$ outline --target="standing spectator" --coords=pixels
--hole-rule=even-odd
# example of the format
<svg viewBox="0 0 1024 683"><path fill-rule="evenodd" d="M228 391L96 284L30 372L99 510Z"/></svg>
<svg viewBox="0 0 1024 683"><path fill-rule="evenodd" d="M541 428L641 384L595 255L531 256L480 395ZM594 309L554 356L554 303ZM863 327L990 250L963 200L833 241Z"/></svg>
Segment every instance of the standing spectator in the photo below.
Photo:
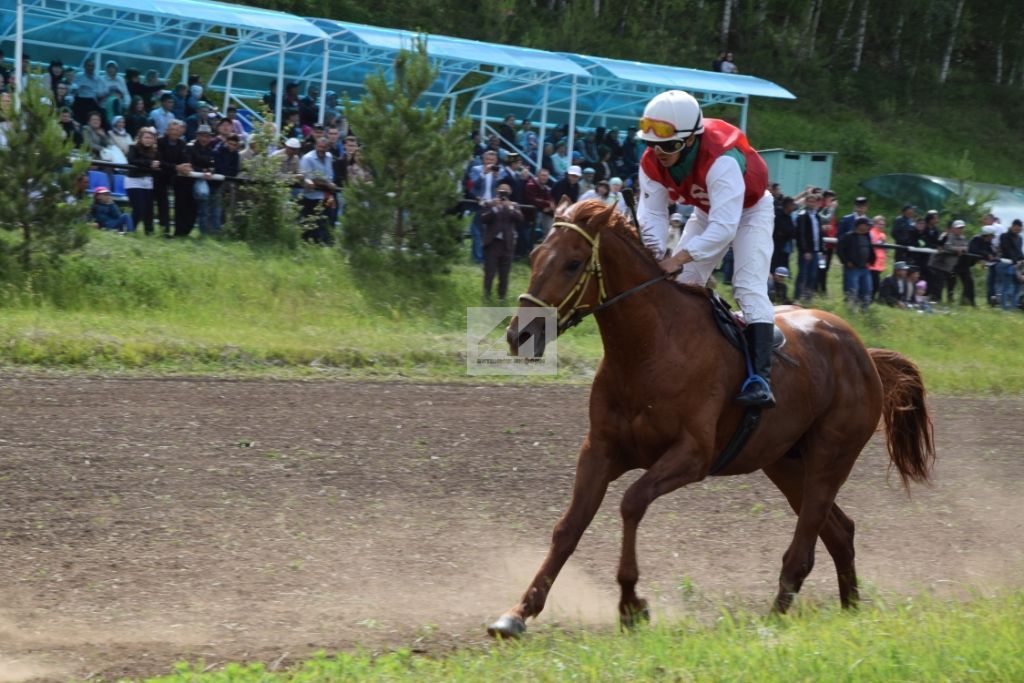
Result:
<svg viewBox="0 0 1024 683"><path fill-rule="evenodd" d="M498 134L500 138L500 144L503 149L513 151L516 140L516 120L514 114L508 114L498 128Z"/></svg>
<svg viewBox="0 0 1024 683"><path fill-rule="evenodd" d="M1000 258L1011 262L999 264L1002 288L1001 295L1001 306L1003 310L1010 310L1020 305L1020 293L1021 283L1017 276L1017 266L1024 262L1024 249L1022 249L1022 223L1021 219L1015 219L1009 230L1002 234L999 239L999 250Z"/></svg>
<svg viewBox="0 0 1024 683"><path fill-rule="evenodd" d="M583 174L579 181L579 191L581 196L594 189L596 185L595 176L595 169L589 167L583 168Z"/></svg>
<svg viewBox="0 0 1024 683"><path fill-rule="evenodd" d="M175 100L173 95L168 92L160 96L159 107L151 111L149 117L159 136L166 134L168 125L173 121L179 118L175 116L174 109Z"/></svg>
<svg viewBox="0 0 1024 683"><path fill-rule="evenodd" d="M611 202L609 197L610 191L609 181L603 180L596 183L592 189L587 190L579 195L579 201L594 199L598 200L608 206Z"/></svg>
<svg viewBox="0 0 1024 683"><path fill-rule="evenodd" d="M169 196L173 190L175 211L174 222L175 226L174 235L180 237L187 236L191 230L195 219L194 199L192 195L192 179L183 174L190 172L189 154L186 142L183 138L184 123L173 118L166 126L166 133L157 140L157 159L160 165L160 173L154 176L154 194L159 222L166 237L171 237L170 207Z"/></svg>
<svg viewBox="0 0 1024 683"><path fill-rule="evenodd" d="M238 111L236 106L232 105L227 107L224 120L231 122L231 133L238 136L241 144L247 141L249 137L242 122L238 117Z"/></svg>
<svg viewBox="0 0 1024 683"><path fill-rule="evenodd" d="M114 202L109 189L101 186L96 188L94 192L94 202L90 209L90 215L100 229L107 230L115 230L122 233L133 232L135 228L131 216L122 213L119 207Z"/></svg>
<svg viewBox="0 0 1024 683"><path fill-rule="evenodd" d="M892 275L884 279L880 284L879 298L881 302L890 307L908 308L913 299L913 284L908 281L909 268L905 262L897 261L894 265L894 271Z"/></svg>
<svg viewBox="0 0 1024 683"><path fill-rule="evenodd" d="M469 194L482 206L488 201L494 198L497 187L506 177L505 171L498 164L498 154L492 150L487 150L483 155L481 164L470 169L469 178ZM482 209L478 209L470 225L471 240L471 254L474 262L482 264L484 260L483 247L483 225L480 219Z"/></svg>
<svg viewBox="0 0 1024 683"><path fill-rule="evenodd" d="M54 103L56 107L63 107L72 108L74 104L75 98L70 92L67 82L61 81L55 85L55 101Z"/></svg>
<svg viewBox="0 0 1024 683"><path fill-rule="evenodd" d="M955 296L956 268L961 258L966 254L968 242L962 233L966 223L961 220L953 220L947 232L941 235L937 247L938 252L929 258L929 268L932 280L929 294L934 301L941 303L943 289L947 291L947 303L952 304ZM973 299L973 282L970 294Z"/></svg>
<svg viewBox="0 0 1024 683"><path fill-rule="evenodd" d="M722 51L717 54L716 58L712 61L711 70L715 72L721 72L721 68L722 62L725 60L726 52Z"/></svg>
<svg viewBox="0 0 1024 683"><path fill-rule="evenodd" d="M318 123L319 117L319 109L318 105L320 96L320 91L318 86L314 84L310 84L307 88L307 94L299 100L298 105L300 124L304 127L311 127Z"/></svg>
<svg viewBox="0 0 1024 683"><path fill-rule="evenodd" d="M152 70L147 74L147 82L143 83L140 79L140 73L137 69L129 68L125 72L125 81L129 95L131 99L140 98L143 102L143 108L148 109L151 107L154 95L163 91L165 84L159 82L156 78L156 72ZM156 82L154 83L149 82L150 74Z"/></svg>
<svg viewBox="0 0 1024 683"><path fill-rule="evenodd" d="M792 242L796 235L796 226L793 220L793 212L796 205L792 197L782 197L775 210L773 233L773 252L771 262L772 272L781 267L789 268L789 257L792 247Z"/></svg>
<svg viewBox="0 0 1024 683"><path fill-rule="evenodd" d="M721 62L719 70L723 73L738 73L738 69L734 61L734 56L732 52L726 52Z"/></svg>
<svg viewBox="0 0 1024 683"><path fill-rule="evenodd" d="M846 234L854 230L856 219L866 216L868 205L868 201L866 197L861 196L854 199L854 211L842 217L838 224L837 238L841 238Z"/></svg>
<svg viewBox="0 0 1024 683"><path fill-rule="evenodd" d="M995 277L995 267L998 263L998 258L995 249L995 230L990 224L982 227L981 232L970 240L968 247L968 253L967 258L973 261L980 261L985 265L987 284L986 296L990 305L995 305L992 281ZM971 305L975 305L972 299Z"/></svg>
<svg viewBox="0 0 1024 683"><path fill-rule="evenodd" d="M91 113L101 111L100 99L106 95L107 89L107 84L95 71L95 61L91 58L87 58L83 64L84 73L77 78L77 87L74 94L75 98L73 109L75 121L87 126Z"/></svg>
<svg viewBox="0 0 1024 683"><path fill-rule="evenodd" d="M862 310L866 310L872 299L872 284L869 268L875 261L875 251L869 233L872 221L864 215L855 220L854 232L847 233L839 240L836 250L837 255L844 268L844 289L851 303L860 303Z"/></svg>
<svg viewBox="0 0 1024 683"><path fill-rule="evenodd" d="M196 113L189 116L185 119L185 138L190 141L196 138L197 131L200 125L209 125L211 108L206 102L199 102Z"/></svg>
<svg viewBox="0 0 1024 683"><path fill-rule="evenodd" d="M161 165L157 152L157 139L155 129L146 127L140 129L134 144L127 149L127 159L130 167L125 181L125 185L132 211L132 217L136 227L144 225L145 235L152 235L154 231L153 219L154 187L154 174L159 172Z"/></svg>
<svg viewBox="0 0 1024 683"><path fill-rule="evenodd" d="M316 139L315 149L302 156L299 166L303 177L303 184L301 216L305 219L313 217L313 227L308 228L302 233L302 238L317 244L328 245L332 244L333 240L328 227L329 212L335 205L334 194L339 190L334 181L333 159L328 150L329 143L325 135Z"/></svg>
<svg viewBox="0 0 1024 683"><path fill-rule="evenodd" d="M556 208L560 208L564 204L570 205L578 201L580 192L579 181L582 175L582 171L578 165L573 165L568 168L564 178L556 182L552 190L552 194L553 198L556 203Z"/></svg>
<svg viewBox="0 0 1024 683"><path fill-rule="evenodd" d="M937 245L937 235L933 240L929 228L927 219L920 218L915 221L915 231L910 242L909 247L921 249L934 249ZM930 279L930 274L928 268L930 257L929 253L917 251L909 251L909 257L913 265L917 267L920 273L921 281L928 282Z"/></svg>
<svg viewBox="0 0 1024 683"><path fill-rule="evenodd" d="M224 222L225 206L229 215L234 205L234 195L235 183L215 180L210 180L211 223L210 232L214 235L218 234ZM214 173L229 177L238 177L240 170L240 158L239 154L240 138L231 132L222 143L214 149Z"/></svg>
<svg viewBox="0 0 1024 683"><path fill-rule="evenodd" d="M874 247L875 259L873 263L869 266L869 270L872 282L872 300L877 299L879 294L881 275L885 270L887 265L887 258L886 249L879 246ZM873 219L869 234L873 245L883 245L887 242L887 235L885 231L887 222L885 217L881 215L876 215Z"/></svg>
<svg viewBox="0 0 1024 683"><path fill-rule="evenodd" d="M126 122L123 116L118 115L112 118L111 128L108 134L112 143L127 157L128 148L132 145L134 141L132 136L128 132L126 128Z"/></svg>
<svg viewBox="0 0 1024 683"><path fill-rule="evenodd" d="M357 146L348 156L346 160L346 183L367 183L372 182L372 176L363 159L363 150Z"/></svg>
<svg viewBox="0 0 1024 683"><path fill-rule="evenodd" d="M189 89L187 85L183 83L178 83L175 87L172 97L173 103L172 110L175 119L184 121L194 113L194 109L190 106L189 97Z"/></svg>
<svg viewBox="0 0 1024 683"><path fill-rule="evenodd" d="M540 168L534 178L527 182L525 190L525 202L536 208L537 219L533 233L538 235L542 240L551 228L553 222L556 205L551 192L549 171L545 168ZM532 249L533 234L528 239L530 243L526 249L527 253Z"/></svg>
<svg viewBox="0 0 1024 683"><path fill-rule="evenodd" d="M914 238L915 226L915 213L916 207L911 204L905 204L902 208L901 215L895 220L892 233L893 241L898 245L908 246ZM908 252L904 249L897 249L894 258L898 261L906 261Z"/></svg>
<svg viewBox="0 0 1024 683"><path fill-rule="evenodd" d="M125 117L125 125L126 129L130 135L136 136L141 129L145 127L155 127L150 119L149 113L147 110L145 101L140 96L133 96L129 109Z"/></svg>
<svg viewBox="0 0 1024 683"><path fill-rule="evenodd" d="M515 247L517 224L523 220L522 213L511 197L511 188L507 183L503 182L498 185L495 198L485 203L481 213L481 221L485 227L483 237L484 267L484 280L483 285L485 298L490 299L494 275L498 276L497 294L499 300L504 301L507 295L508 279Z"/></svg>
<svg viewBox="0 0 1024 683"><path fill-rule="evenodd" d="M109 120L127 110L130 100L130 95L125 80L118 72L118 65L116 61L110 60L105 64L105 71L101 78L106 87L100 96L105 98L101 103L106 111Z"/></svg>
<svg viewBox="0 0 1024 683"><path fill-rule="evenodd" d="M302 179L299 165L301 157L300 153L301 147L301 142L295 138L289 138L285 142L282 148L273 152L271 156L280 160L282 176L300 183Z"/></svg>
<svg viewBox="0 0 1024 683"><path fill-rule="evenodd" d="M195 200L196 219L201 235L210 234L212 228L210 190L209 180L214 168L214 137L210 125L202 124L197 127L195 140L188 143L189 151L189 162L191 166L192 172L201 173L204 177L195 179L193 183L193 196Z"/></svg>
<svg viewBox="0 0 1024 683"><path fill-rule="evenodd" d="M609 181L609 195L608 199L609 203L615 204L618 211L626 217L628 222L632 223L632 217L627 208L622 193L623 181L618 177L612 177Z"/></svg>
<svg viewBox="0 0 1024 683"><path fill-rule="evenodd" d="M826 189L821 195L818 214L822 224L824 237L837 238L838 234L838 202L835 192ZM828 275L836 246L833 242L822 242L822 252L824 259L818 271L816 286L817 290L823 294L827 293Z"/></svg>
<svg viewBox="0 0 1024 683"><path fill-rule="evenodd" d="M824 256L822 252L822 227L820 218L818 214L818 208L821 197L816 194L806 195L804 202L804 208L796 217L796 231L797 251L799 255L799 265L798 278L795 295L805 301L809 301L817 289L818 271L824 267Z"/></svg>

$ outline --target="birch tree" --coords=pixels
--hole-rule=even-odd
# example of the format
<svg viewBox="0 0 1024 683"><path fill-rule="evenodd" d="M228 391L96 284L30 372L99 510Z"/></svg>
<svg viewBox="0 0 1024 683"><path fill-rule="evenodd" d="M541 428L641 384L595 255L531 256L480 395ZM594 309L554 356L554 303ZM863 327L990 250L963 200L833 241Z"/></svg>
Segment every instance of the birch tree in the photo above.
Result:
<svg viewBox="0 0 1024 683"><path fill-rule="evenodd" d="M859 71L861 64L866 34L866 30L869 12L869 0L864 0L860 17L855 44L852 71L857 72Z"/></svg>
<svg viewBox="0 0 1024 683"><path fill-rule="evenodd" d="M953 50L954 50L956 43L965 0L957 0L956 4L949 38L943 55L939 78L939 83L944 84L948 78Z"/></svg>

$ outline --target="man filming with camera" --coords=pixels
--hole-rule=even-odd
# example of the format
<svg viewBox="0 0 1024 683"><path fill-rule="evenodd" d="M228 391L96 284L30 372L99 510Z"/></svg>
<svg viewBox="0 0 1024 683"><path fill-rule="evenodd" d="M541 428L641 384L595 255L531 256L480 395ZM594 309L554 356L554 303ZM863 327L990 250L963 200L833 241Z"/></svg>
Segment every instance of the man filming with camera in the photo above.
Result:
<svg viewBox="0 0 1024 683"><path fill-rule="evenodd" d="M483 153L481 159L482 164L471 167L469 175L469 192L480 204L481 208L473 218L470 228L472 243L472 257L475 263L483 263L482 234L483 230L481 220L482 208L486 202L494 198L496 189L501 182L506 181L511 177L510 172L499 164L497 154L493 149Z"/></svg>
<svg viewBox="0 0 1024 683"><path fill-rule="evenodd" d="M511 186L506 181L498 184L494 199L483 201L480 219L484 227L482 238L482 243L484 262L484 297L490 299L494 275L498 274L498 299L505 300L507 293L509 274L514 254L516 238L517 225L523 220L523 216L517 204L512 198Z"/></svg>

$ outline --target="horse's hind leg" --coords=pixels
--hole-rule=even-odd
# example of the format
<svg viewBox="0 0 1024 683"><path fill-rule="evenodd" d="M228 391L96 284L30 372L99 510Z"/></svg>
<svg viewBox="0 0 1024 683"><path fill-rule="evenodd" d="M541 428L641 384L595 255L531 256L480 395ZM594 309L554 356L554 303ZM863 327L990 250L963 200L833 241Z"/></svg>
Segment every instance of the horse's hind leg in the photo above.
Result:
<svg viewBox="0 0 1024 683"><path fill-rule="evenodd" d="M854 559L854 522L841 510L837 504L833 503L826 521L819 534L835 564L837 575L841 603L844 608L855 607L859 597ZM803 466L799 459L783 458L764 469L765 473L786 497L794 511L799 514L802 500Z"/></svg>
<svg viewBox="0 0 1024 683"><path fill-rule="evenodd" d="M513 638L520 636L525 630L525 620L542 612L549 591L558 574L576 547L580 538L599 508L610 482L621 474L621 469L607 457L607 448L592 445L589 437L584 443L578 461L572 497L569 507L555 526L549 551L543 563L518 604L489 626L487 630L492 637Z"/></svg>
<svg viewBox="0 0 1024 683"><path fill-rule="evenodd" d="M856 582L853 566L852 521L848 529L842 522L850 522L834 503L837 492L849 473L855 458L845 458L832 447L807 445L802 450L803 462L783 459L764 469L769 476L784 493L799 515L792 542L784 555L778 593L772 610L779 613L786 612L814 564L814 552L817 536L821 535L834 559L840 579L841 598L846 606L850 603L850 582ZM826 466L816 466L814 455ZM839 512L833 516L833 508Z"/></svg>
<svg viewBox="0 0 1024 683"><path fill-rule="evenodd" d="M623 542L617 578L621 591L619 607L620 623L627 628L633 626L637 621L646 619L649 615L646 601L637 596L635 589L639 576L639 571L636 553L636 535L639 524L650 504L659 497L700 478L699 458L695 458L691 450L678 448L667 452L643 475L628 488L622 499L621 508L623 523Z"/></svg>

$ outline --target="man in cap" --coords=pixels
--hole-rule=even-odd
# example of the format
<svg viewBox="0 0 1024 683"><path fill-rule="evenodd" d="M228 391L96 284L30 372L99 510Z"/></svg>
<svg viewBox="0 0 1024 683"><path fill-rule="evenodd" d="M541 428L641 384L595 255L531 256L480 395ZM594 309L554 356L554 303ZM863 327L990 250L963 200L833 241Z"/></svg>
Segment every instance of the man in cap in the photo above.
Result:
<svg viewBox="0 0 1024 683"><path fill-rule="evenodd" d="M1020 302L1020 290L1021 284L1017 277L1017 267L1024 262L1024 248L1021 233L1024 225L1020 219L1014 219L1009 230L1000 235L998 244L1000 257L1010 263L999 263L1002 288L1001 287L1000 302L1003 310L1009 310L1018 306Z"/></svg>
<svg viewBox="0 0 1024 683"><path fill-rule="evenodd" d="M196 138L188 144L188 161L193 172L201 173L204 177L195 179L193 186L193 195L195 199L196 220L201 234L206 235L212 232L213 222L209 180L213 172L215 161L214 154L215 150L213 130L206 124L200 124L196 130ZM175 236L183 236L189 233L181 234L186 226L182 226L182 230L178 230L176 225ZM190 232L192 226L187 226Z"/></svg>
<svg viewBox="0 0 1024 683"><path fill-rule="evenodd" d="M913 287L908 279L909 266L903 261L897 261L894 265L893 274L883 279L880 285L879 299L885 304L892 307L907 308L913 299Z"/></svg>
<svg viewBox="0 0 1024 683"><path fill-rule="evenodd" d="M770 384L774 313L766 288L772 249L773 199L768 190L768 172L764 161L749 143L743 131L720 119L705 119L697 100L685 91L673 90L657 95L646 105L636 137L648 146L640 161L638 218L644 243L656 255L664 272L673 272L682 267L679 281L705 287L715 267L731 245L735 256L733 291L748 323L745 330L755 375L743 385L735 400L743 405L771 408L776 404ZM696 207L684 227L681 239L671 253L666 249L669 223L668 205L677 201Z"/></svg>
<svg viewBox="0 0 1024 683"><path fill-rule="evenodd" d="M779 266L774 269L769 283L769 288L768 292L770 300L776 305L791 305L793 302L788 296L787 282L790 276L790 272L788 268L784 266Z"/></svg>
<svg viewBox="0 0 1024 683"><path fill-rule="evenodd" d="M941 303L943 290L947 291L947 303L952 305L954 297L956 278L955 270L961 257L966 253L968 244L963 234L965 222L961 220L953 220L950 224L948 230L940 236L936 249L937 253L931 255L928 266L931 273L931 280L929 284L929 295L937 303ZM974 297L972 281L971 285L970 298Z"/></svg>
<svg viewBox="0 0 1024 683"><path fill-rule="evenodd" d="M576 165L571 165L568 170L565 177L558 181L552 189L552 195L556 205L561 208L565 205L570 205L578 201L580 194L580 180L582 173L580 166Z"/></svg>
<svg viewBox="0 0 1024 683"><path fill-rule="evenodd" d="M856 219L867 216L868 202L866 197L861 196L854 199L854 208L853 212L842 217L838 224L837 238L841 238L846 234L854 230Z"/></svg>
<svg viewBox="0 0 1024 683"><path fill-rule="evenodd" d="M996 228L989 224L983 226L980 233L976 235L969 241L967 251L968 257L974 261L981 261L987 269L987 286L986 297L991 306L996 305L994 288L995 276L995 264L999 262L995 247Z"/></svg>
<svg viewBox="0 0 1024 683"><path fill-rule="evenodd" d="M281 165L280 170L283 175L287 176L289 180L300 180L301 176L299 168L301 145L301 141L296 138L288 138L281 149L276 150L271 156L279 159Z"/></svg>
<svg viewBox="0 0 1024 683"><path fill-rule="evenodd" d="M580 194L583 194L596 188L595 175L595 169L591 167L582 168L582 176L579 182Z"/></svg>
<svg viewBox="0 0 1024 683"><path fill-rule="evenodd" d="M872 298L872 284L869 267L875 260L876 256L869 232L872 222L866 215L855 218L853 231L845 234L837 243L836 254L844 268L844 289L851 303L859 303L863 311L870 305Z"/></svg>

